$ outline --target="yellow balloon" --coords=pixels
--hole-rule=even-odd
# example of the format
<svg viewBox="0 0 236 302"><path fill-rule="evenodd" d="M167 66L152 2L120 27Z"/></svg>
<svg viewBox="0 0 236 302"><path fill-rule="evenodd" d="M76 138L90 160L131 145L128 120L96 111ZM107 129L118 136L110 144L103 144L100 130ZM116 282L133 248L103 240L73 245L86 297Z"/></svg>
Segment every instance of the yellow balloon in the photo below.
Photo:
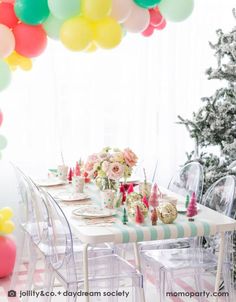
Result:
<svg viewBox="0 0 236 302"><path fill-rule="evenodd" d="M82 0L82 13L87 17L92 20L98 20L102 19L110 14L112 7L112 0Z"/></svg>
<svg viewBox="0 0 236 302"><path fill-rule="evenodd" d="M13 222L11 221L7 221L3 223L1 227L1 230L0 231L5 234L9 234L13 232L15 228L15 226Z"/></svg>
<svg viewBox="0 0 236 302"><path fill-rule="evenodd" d="M20 64L19 64L22 69L26 71L28 71L32 69L32 63L31 59L25 58L23 58L20 62Z"/></svg>
<svg viewBox="0 0 236 302"><path fill-rule="evenodd" d="M11 208L7 207L3 208L0 210L1 217L2 216L4 221L11 219L13 216L13 212Z"/></svg>
<svg viewBox="0 0 236 302"><path fill-rule="evenodd" d="M93 27L91 23L86 18L82 17L74 17L70 19L69 19L63 23L60 33L60 38L63 44L69 49L73 51L81 51L86 49L92 41L93 39Z"/></svg>
<svg viewBox="0 0 236 302"><path fill-rule="evenodd" d="M121 42L123 34L122 29L119 23L115 20L110 17L108 17L98 22L97 23L95 29L95 40L98 45L102 48L109 49L116 47Z"/></svg>
<svg viewBox="0 0 236 302"><path fill-rule="evenodd" d="M95 52L97 49L97 47L95 43L93 41L86 50L86 52L90 52L88 53Z"/></svg>

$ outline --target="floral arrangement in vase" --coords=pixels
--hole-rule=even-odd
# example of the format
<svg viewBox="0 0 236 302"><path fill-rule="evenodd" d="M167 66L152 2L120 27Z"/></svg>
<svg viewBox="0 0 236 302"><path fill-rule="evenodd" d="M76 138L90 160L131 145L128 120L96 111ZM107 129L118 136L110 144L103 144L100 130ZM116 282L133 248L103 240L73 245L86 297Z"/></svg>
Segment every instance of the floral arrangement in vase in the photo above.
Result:
<svg viewBox="0 0 236 302"><path fill-rule="evenodd" d="M87 161L85 164L85 170L91 178L95 180L98 187L102 190L110 189L114 190L118 189L117 185L118 181L122 178L126 179L130 177L132 173L133 169L137 162L138 158L132 150L128 148L121 150L117 148L113 148L107 147L102 150L101 152L93 154L89 156Z"/></svg>

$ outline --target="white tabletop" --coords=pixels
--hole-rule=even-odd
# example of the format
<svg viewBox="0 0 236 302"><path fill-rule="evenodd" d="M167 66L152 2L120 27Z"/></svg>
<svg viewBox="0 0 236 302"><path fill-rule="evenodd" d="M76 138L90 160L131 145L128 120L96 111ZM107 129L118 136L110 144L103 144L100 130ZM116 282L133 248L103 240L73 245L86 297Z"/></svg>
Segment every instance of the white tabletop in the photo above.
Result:
<svg viewBox="0 0 236 302"><path fill-rule="evenodd" d="M75 206L73 203L60 203L70 223L73 232L82 242L92 244L108 242L121 243L169 239L209 235L213 235L219 232L223 232L236 230L236 221L226 216L199 204L199 213L195 218L194 222L189 222L185 214L179 214L176 220L171 224L164 224L158 220L157 226L152 226L150 221L143 225L138 225L130 222L126 225L122 224L120 219L121 211L118 211L118 215L115 223L105 223L101 225L97 224L93 225L92 224L86 225L86 220L74 216L72 212L79 206L78 201ZM91 185L89 191L94 201L99 199L99 191L94 188ZM179 203L184 203L183 197L182 197L171 192L163 189L168 195L172 195L176 197ZM63 190L63 188L59 186L58 190ZM64 190L68 190L67 186ZM55 193L55 188L53 190Z"/></svg>

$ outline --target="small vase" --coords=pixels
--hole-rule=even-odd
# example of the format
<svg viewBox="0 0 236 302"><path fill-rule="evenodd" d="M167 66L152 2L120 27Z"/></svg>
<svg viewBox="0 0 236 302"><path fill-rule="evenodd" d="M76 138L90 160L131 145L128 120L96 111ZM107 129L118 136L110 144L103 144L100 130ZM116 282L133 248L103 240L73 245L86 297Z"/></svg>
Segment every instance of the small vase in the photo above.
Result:
<svg viewBox="0 0 236 302"><path fill-rule="evenodd" d="M105 208L114 209L115 207L115 197L116 191L111 189L108 189L101 191L101 202L103 207Z"/></svg>

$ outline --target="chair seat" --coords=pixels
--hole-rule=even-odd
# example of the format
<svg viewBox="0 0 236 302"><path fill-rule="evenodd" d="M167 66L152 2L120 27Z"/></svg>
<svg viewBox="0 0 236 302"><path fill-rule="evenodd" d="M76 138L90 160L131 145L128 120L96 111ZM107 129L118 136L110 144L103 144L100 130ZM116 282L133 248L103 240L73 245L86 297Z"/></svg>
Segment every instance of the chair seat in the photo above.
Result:
<svg viewBox="0 0 236 302"><path fill-rule="evenodd" d="M210 267L210 266L214 267L217 263L217 258L214 254L207 250L203 250L190 248L185 249L166 249L145 251L141 253L142 259L146 265L156 265L160 268L162 267L168 270L180 270L190 268L199 268Z"/></svg>
<svg viewBox="0 0 236 302"><path fill-rule="evenodd" d="M182 238L180 239L161 240L155 241L140 242L139 245L140 250L148 250L167 249L175 249L188 248L190 247L193 240L192 238Z"/></svg>
<svg viewBox="0 0 236 302"><path fill-rule="evenodd" d="M135 267L125 260L117 255L113 254L109 255L106 255L98 257L88 257L88 266L89 280L93 281L96 280L114 279L135 277L133 276L136 274L138 278L142 278L142 275L137 271ZM83 264L82 257L75 257L75 267L69 269L64 267L63 265L58 269L55 270L58 275L66 282L71 283L77 282L78 283L83 282ZM71 279L74 275L75 280ZM142 282L142 280L139 281Z"/></svg>
<svg viewBox="0 0 236 302"><path fill-rule="evenodd" d="M108 255L113 253L113 249L106 244L98 244L100 245L93 246L89 246L88 251L89 257L97 257L103 255ZM46 244L41 242L38 245L39 250L46 256L50 256L54 254L56 250L52 250L49 245ZM80 257L82 257L83 250L83 246L82 242L78 240L74 240L73 245L74 253L76 254L80 254ZM66 246L62 244L63 245L57 245L56 248L58 254L65 254L66 252Z"/></svg>

